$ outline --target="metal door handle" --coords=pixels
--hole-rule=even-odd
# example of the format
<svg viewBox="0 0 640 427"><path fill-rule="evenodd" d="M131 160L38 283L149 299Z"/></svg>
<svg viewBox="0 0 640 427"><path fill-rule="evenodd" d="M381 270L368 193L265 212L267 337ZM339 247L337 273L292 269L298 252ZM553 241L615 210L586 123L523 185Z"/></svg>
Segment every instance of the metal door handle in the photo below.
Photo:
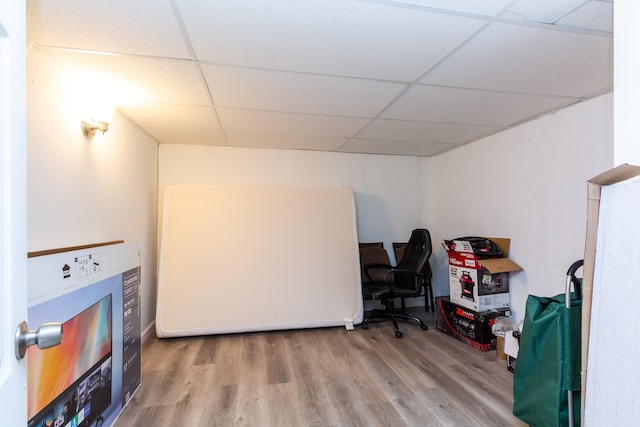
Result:
<svg viewBox="0 0 640 427"><path fill-rule="evenodd" d="M24 358L27 348L33 345L37 345L41 349L46 349L58 345L62 342L63 332L63 327L61 323L56 322L44 323L35 331L29 330L26 321L21 321L17 327L15 337L15 355L18 360Z"/></svg>

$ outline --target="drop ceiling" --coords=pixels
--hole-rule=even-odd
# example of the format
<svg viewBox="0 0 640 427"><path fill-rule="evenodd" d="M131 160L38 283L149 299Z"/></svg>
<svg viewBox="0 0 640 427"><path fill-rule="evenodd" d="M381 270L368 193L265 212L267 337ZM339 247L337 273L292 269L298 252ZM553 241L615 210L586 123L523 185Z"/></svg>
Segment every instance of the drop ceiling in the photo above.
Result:
<svg viewBox="0 0 640 427"><path fill-rule="evenodd" d="M613 90L613 1L590 0L236 0L64 0L28 0L27 5L27 42L44 52L71 73L99 72L123 83L138 97L116 100L118 110L162 144L185 144L428 156L444 152Z"/></svg>

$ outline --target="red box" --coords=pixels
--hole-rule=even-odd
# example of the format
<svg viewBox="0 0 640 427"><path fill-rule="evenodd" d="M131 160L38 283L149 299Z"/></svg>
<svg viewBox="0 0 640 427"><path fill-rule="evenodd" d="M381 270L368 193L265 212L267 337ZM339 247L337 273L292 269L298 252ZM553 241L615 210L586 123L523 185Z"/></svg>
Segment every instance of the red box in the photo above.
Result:
<svg viewBox="0 0 640 427"><path fill-rule="evenodd" d="M497 337L492 333L491 326L495 323L495 319L500 316L510 316L510 309L499 309L480 312L476 312L452 302L446 297L436 297L436 327L437 329L461 340L465 342L474 348L481 351L490 351L496 349L496 345Z"/></svg>

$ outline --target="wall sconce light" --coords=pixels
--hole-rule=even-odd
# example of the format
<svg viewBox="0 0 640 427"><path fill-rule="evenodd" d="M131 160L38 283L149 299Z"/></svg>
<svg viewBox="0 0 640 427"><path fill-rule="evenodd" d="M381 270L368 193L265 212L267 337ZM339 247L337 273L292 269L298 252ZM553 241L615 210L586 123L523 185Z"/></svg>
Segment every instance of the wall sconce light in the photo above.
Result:
<svg viewBox="0 0 640 427"><path fill-rule="evenodd" d="M104 133L108 131L109 127L109 123L105 121L97 121L93 119L87 120L83 119L81 123L82 131L86 138L91 138L96 135L96 131L100 131L104 136Z"/></svg>
<svg viewBox="0 0 640 427"><path fill-rule="evenodd" d="M107 75L79 71L70 82L70 93L75 94L77 106L76 111L80 113L82 131L86 139L92 139L98 130L104 135L108 131L113 120L117 104L127 103L131 93L135 93L135 90L128 89L125 84ZM91 91L86 89L91 87Z"/></svg>

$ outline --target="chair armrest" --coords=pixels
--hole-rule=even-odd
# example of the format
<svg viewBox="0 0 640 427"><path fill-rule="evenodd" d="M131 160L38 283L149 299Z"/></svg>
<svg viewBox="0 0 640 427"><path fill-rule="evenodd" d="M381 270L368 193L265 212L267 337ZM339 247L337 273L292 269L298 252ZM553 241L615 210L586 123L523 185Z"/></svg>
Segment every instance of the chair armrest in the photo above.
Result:
<svg viewBox="0 0 640 427"><path fill-rule="evenodd" d="M378 263L369 263L364 266L364 272L367 277L371 282L375 282L377 280L372 279L371 275L369 274L369 270L372 269L381 269L390 270L394 268L390 264Z"/></svg>
<svg viewBox="0 0 640 427"><path fill-rule="evenodd" d="M404 274L417 277L421 277L425 275L424 274L419 272L415 272L410 270L394 268L391 268L389 272L395 274Z"/></svg>

